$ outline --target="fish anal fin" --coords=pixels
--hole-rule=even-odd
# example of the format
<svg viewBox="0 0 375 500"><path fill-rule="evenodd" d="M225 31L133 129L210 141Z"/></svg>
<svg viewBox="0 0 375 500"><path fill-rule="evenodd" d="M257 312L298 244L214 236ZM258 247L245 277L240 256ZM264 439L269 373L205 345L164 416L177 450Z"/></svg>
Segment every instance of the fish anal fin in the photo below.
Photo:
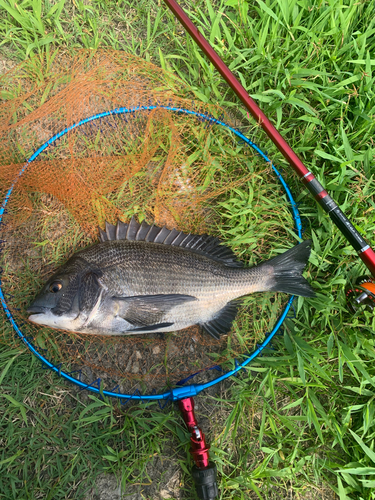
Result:
<svg viewBox="0 0 375 500"><path fill-rule="evenodd" d="M229 302L217 313L213 319L205 323L202 323L201 325L207 333L211 335L214 339L219 340L221 336L227 334L230 330L233 322L237 314L239 307L241 303L241 300L235 300L230 302Z"/></svg>
<svg viewBox="0 0 375 500"><path fill-rule="evenodd" d="M198 300L196 297L190 295L176 294L161 294L157 295L138 296L124 297L112 297L113 301L117 302L118 308L117 315L136 327L144 328L148 331L149 327L156 329L158 324L165 323L165 316L175 307L185 303Z"/></svg>

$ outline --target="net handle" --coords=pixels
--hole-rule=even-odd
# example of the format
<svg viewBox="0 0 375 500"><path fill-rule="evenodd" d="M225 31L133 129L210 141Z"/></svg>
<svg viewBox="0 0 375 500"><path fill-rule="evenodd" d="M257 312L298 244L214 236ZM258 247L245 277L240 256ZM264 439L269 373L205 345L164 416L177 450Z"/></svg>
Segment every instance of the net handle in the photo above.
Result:
<svg viewBox="0 0 375 500"><path fill-rule="evenodd" d="M100 378L89 384L85 384L80 380L72 376L72 372L66 372L62 370L62 364L55 365L45 358L43 350L32 344L31 339L24 335L12 315L6 303L0 280L0 301L7 317L18 336L33 354L47 367L65 379L79 386L82 390L86 389L94 393L119 398L122 402L130 400L150 401L171 400L176 401L197 395L204 390L224 380L237 373L244 368L264 350L278 331L292 306L294 296L291 296L283 312L277 321L272 331L266 335L265 340L253 352L248 354L246 359L234 369L205 384L192 384L175 388L160 394L141 395L138 390L135 394L125 394L118 392L102 390ZM161 109L194 116L200 120L225 127L232 132L261 156L271 166L281 183L286 193L291 206L293 218L298 236L302 239L302 224L297 205L287 184L266 154L254 143L240 132L224 122L209 115L192 110L169 106L155 105L144 106L140 105L129 108L121 107L86 118L62 130L47 141L38 149L31 156L25 163L7 192L0 208L0 227L3 223L3 219L9 199L17 182L31 162L35 160L42 152L57 140L72 130L89 122L112 115L116 115Z"/></svg>

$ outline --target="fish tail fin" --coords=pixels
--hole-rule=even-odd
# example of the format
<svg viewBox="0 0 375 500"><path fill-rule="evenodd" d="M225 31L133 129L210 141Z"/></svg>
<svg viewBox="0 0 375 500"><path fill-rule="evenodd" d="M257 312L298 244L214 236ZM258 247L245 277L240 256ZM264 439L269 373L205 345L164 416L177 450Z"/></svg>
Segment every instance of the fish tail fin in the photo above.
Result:
<svg viewBox="0 0 375 500"><path fill-rule="evenodd" d="M280 255L260 265L259 267L266 266L272 266L271 277L268 290L271 291L282 292L294 295L309 297L314 297L315 293L310 285L302 275L302 272L306 265L310 255L312 240L307 240L302 243L297 245Z"/></svg>

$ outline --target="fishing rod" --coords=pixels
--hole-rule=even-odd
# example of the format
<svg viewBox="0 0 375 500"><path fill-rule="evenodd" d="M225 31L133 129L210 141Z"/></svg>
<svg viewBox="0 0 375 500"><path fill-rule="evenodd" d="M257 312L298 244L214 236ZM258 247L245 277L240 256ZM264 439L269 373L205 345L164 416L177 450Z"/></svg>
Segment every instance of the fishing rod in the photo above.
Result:
<svg viewBox="0 0 375 500"><path fill-rule="evenodd" d="M266 133L298 175L304 184L324 211L328 213L333 222L356 251L361 259L375 278L375 253L369 245L356 229L316 178L307 168L251 97L208 42L195 26L175 0L163 0L193 39L202 50L249 111L253 117Z"/></svg>

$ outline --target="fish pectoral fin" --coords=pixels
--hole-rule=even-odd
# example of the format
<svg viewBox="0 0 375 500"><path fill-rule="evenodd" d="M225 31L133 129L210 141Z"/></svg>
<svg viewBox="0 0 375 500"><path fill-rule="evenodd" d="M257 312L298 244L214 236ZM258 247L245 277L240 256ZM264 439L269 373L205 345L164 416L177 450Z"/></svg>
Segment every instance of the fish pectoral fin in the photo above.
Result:
<svg viewBox="0 0 375 500"><path fill-rule="evenodd" d="M124 297L119 297L115 296L111 298L118 303L118 315L131 324L137 327L147 327L147 331L151 325L156 328L159 324L163 324L164 316L175 307L185 303L198 300L196 297L190 295L176 294L159 294L157 295L152 295Z"/></svg>
<svg viewBox="0 0 375 500"><path fill-rule="evenodd" d="M215 316L212 320L201 324L205 331L215 339L219 340L221 336L227 334L230 330L233 322L237 314L239 307L241 303L241 299L237 299L227 303Z"/></svg>

